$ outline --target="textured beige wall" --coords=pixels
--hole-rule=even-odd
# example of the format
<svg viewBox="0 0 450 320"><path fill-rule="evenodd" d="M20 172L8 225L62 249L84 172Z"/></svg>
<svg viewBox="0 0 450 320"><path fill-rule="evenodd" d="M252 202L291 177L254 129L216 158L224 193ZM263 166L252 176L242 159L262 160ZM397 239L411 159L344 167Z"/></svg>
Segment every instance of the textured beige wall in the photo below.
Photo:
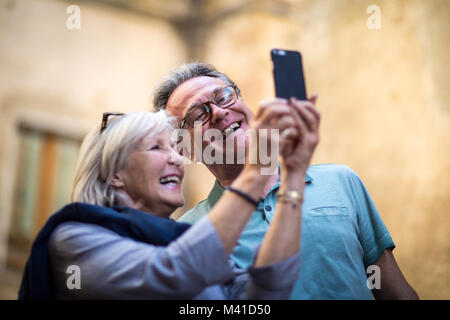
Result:
<svg viewBox="0 0 450 320"><path fill-rule="evenodd" d="M397 246L394 252L405 276L423 299L450 299L450 267L449 219L450 207L449 162L450 73L450 30L448 23L450 16L450 0L388 0L384 1L344 0L259 1L274 9L279 3L293 6L284 17L252 8L231 16L208 29L206 47L202 60L215 64L230 75L240 86L248 104L255 110L259 101L274 96L269 51L273 46L299 50L303 53L308 92L319 94L318 106L322 113L321 142L313 160L314 164L331 162L348 165L359 173L370 192ZM188 59L184 45L167 21L147 18L104 6L94 6L83 0L81 31L70 31L65 28L69 2L50 0L0 0L0 110L2 114L0 130L1 170L0 183L0 236L5 237L4 228L11 199L5 191L11 184L14 151L10 137L17 108L35 112L37 121L49 125L53 118L64 122L72 118L76 127L90 126L98 121L100 113L107 110L129 111L148 108L151 90L161 76L183 61ZM185 183L188 206L205 197L213 182L211 175L200 165L189 165ZM374 3L381 8L381 30L368 30L366 8ZM237 5L240 1L213 1L210 10Z"/></svg>
<svg viewBox="0 0 450 320"><path fill-rule="evenodd" d="M231 17L216 27L210 38L222 40L209 42L206 60L226 71L240 85L247 103L255 109L259 101L273 96L269 50L274 47L290 48L302 51L308 91L319 93L318 108L322 111L321 140L312 163L338 163L348 165L359 173L371 194L396 244L395 255L406 277L423 299L450 299L450 244L449 240L450 222L449 149L450 87L450 29L448 23L450 16L450 1L375 1L381 10L381 30L370 30L365 25L370 15L365 10L374 1L299 1L288 19L265 13L252 12ZM205 170L196 169L203 174Z"/></svg>
<svg viewBox="0 0 450 320"><path fill-rule="evenodd" d="M65 12L70 2L51 0L0 0L0 120L0 268L5 261L7 233L9 229L16 169L17 145L17 122L26 122L38 128L49 129L61 134L78 137L84 135L92 126L100 123L102 112L146 110L150 109L151 89L167 71L184 61L186 54L184 45L168 22L144 17L106 6L94 5L86 2L78 3L81 10L81 30L69 30L65 24L70 15Z"/></svg>

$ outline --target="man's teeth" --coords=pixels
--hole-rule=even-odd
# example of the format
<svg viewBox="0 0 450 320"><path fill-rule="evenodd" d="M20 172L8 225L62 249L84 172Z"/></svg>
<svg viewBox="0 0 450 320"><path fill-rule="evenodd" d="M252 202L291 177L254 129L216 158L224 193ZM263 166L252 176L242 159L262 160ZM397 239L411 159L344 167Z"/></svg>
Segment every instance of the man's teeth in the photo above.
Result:
<svg viewBox="0 0 450 320"><path fill-rule="evenodd" d="M239 128L241 126L236 122L234 123L233 123L223 131L223 137L225 137L225 138L229 136L229 135L235 131L235 129Z"/></svg>
<svg viewBox="0 0 450 320"><path fill-rule="evenodd" d="M160 179L160 183L165 184L174 184L176 185L180 183L180 178L177 176L168 176Z"/></svg>

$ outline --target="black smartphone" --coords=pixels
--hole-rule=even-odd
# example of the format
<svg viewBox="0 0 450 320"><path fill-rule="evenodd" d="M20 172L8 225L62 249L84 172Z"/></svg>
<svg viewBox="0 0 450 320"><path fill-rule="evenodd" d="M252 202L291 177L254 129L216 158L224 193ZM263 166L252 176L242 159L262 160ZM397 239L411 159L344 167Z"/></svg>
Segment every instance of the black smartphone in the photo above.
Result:
<svg viewBox="0 0 450 320"><path fill-rule="evenodd" d="M271 57L273 64L273 72L276 97L287 99L294 97L300 100L307 100L306 89L303 72L302 63L302 57L299 51L290 51L282 49L271 49Z"/></svg>

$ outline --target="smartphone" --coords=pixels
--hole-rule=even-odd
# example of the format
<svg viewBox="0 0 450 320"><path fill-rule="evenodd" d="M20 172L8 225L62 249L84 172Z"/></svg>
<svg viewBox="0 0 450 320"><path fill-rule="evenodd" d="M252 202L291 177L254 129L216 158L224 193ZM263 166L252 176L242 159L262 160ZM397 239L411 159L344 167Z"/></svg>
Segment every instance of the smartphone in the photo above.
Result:
<svg viewBox="0 0 450 320"><path fill-rule="evenodd" d="M271 57L273 64L273 73L276 97L287 99L294 97L300 100L307 100L306 89L303 72L302 63L302 57L299 51L291 51L280 49L271 49Z"/></svg>

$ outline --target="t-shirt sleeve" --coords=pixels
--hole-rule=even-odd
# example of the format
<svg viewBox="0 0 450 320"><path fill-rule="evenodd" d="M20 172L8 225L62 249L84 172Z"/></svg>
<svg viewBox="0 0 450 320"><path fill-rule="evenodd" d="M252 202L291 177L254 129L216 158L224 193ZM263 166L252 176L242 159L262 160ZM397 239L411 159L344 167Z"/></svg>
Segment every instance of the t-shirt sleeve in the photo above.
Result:
<svg viewBox="0 0 450 320"><path fill-rule="evenodd" d="M366 268L374 263L387 248L395 249L395 245L391 237L387 228L382 220L378 211L368 191L360 178L353 170L349 169L350 173L351 192L357 212L359 231L358 237L364 252L363 261Z"/></svg>

